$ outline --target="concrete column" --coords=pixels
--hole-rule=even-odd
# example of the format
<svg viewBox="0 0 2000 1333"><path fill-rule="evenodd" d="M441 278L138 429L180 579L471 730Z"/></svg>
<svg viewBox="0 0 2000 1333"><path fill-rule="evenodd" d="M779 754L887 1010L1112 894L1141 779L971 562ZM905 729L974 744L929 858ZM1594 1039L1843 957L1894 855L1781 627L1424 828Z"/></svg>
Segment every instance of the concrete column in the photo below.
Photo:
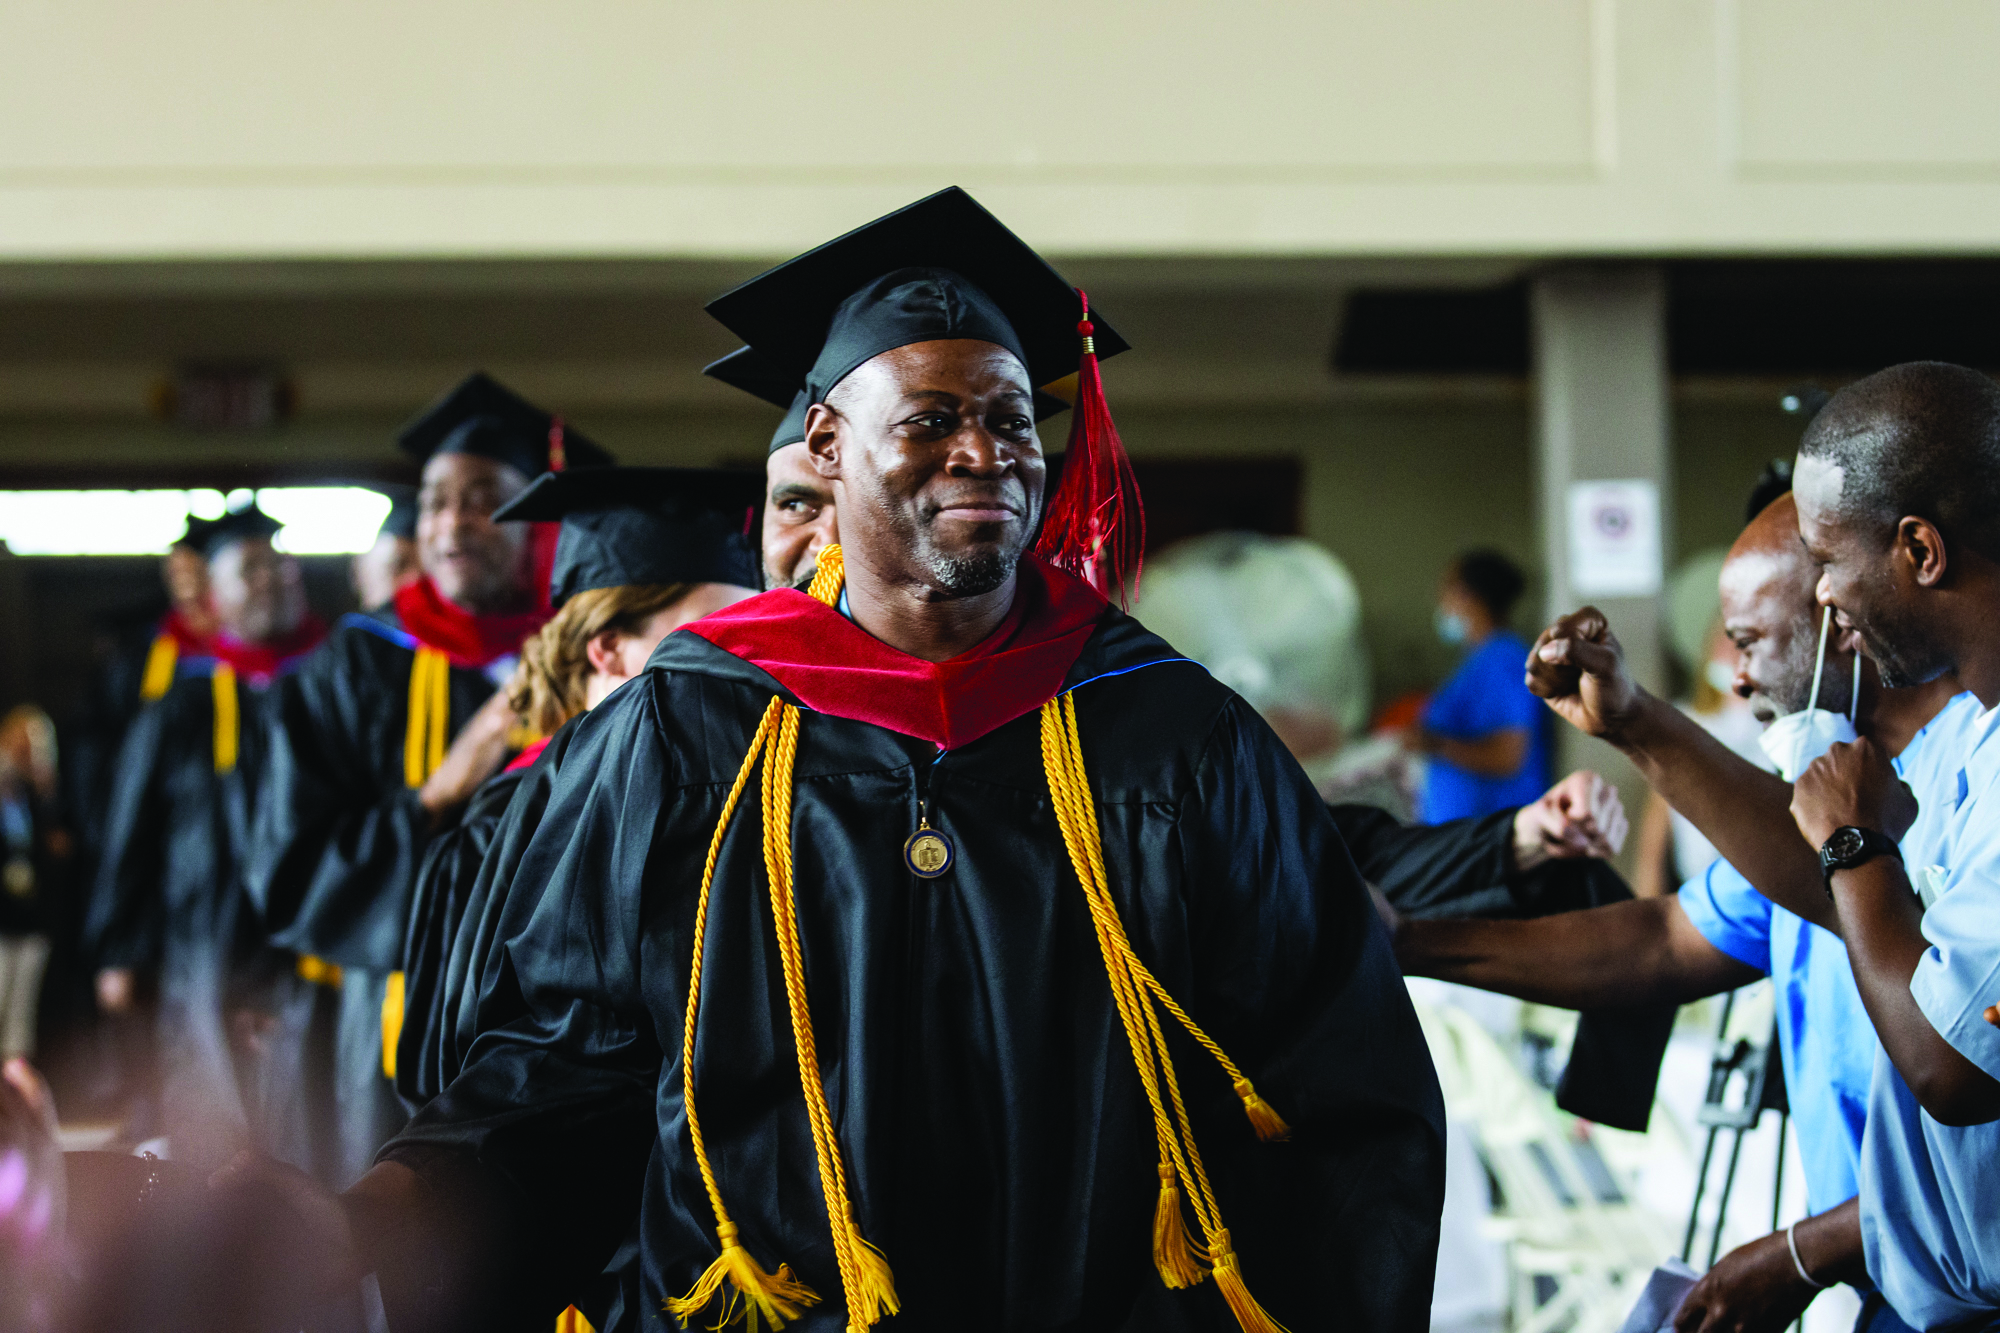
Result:
<svg viewBox="0 0 2000 1333"><path fill-rule="evenodd" d="M1534 279L1531 296L1539 505L1550 619L1590 601L1606 613L1639 681L1658 692L1667 684L1659 578L1648 592L1608 596L1588 591L1593 571L1573 569L1571 496L1575 482L1634 481L1652 484L1658 497L1658 546L1662 560L1671 548L1672 504L1664 282L1656 266L1636 265L1564 265ZM1558 770L1589 766L1618 781L1636 828L1645 790L1634 771L1610 749L1559 724Z"/></svg>

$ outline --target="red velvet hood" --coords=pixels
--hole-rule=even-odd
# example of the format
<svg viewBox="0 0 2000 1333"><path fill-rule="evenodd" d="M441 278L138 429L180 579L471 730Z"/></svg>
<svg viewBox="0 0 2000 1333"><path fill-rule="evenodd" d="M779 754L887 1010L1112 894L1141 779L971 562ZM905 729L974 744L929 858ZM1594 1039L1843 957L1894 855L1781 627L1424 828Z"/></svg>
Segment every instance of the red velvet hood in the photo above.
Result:
<svg viewBox="0 0 2000 1333"><path fill-rule="evenodd" d="M738 603L684 627L722 650L769 673L812 711L877 725L951 749L962 746L1035 709L1056 695L1107 607L1106 600L1082 580L1030 556L1021 559L1015 604L989 639L958 657L935 663L909 656L866 633L837 610L793 589L778 590Z"/></svg>

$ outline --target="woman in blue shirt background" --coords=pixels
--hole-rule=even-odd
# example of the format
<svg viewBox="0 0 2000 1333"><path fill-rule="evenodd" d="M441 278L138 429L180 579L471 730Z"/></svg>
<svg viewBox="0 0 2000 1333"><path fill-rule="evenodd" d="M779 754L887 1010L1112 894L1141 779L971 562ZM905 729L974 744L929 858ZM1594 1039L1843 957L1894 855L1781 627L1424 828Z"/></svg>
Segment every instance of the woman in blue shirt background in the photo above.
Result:
<svg viewBox="0 0 2000 1333"><path fill-rule="evenodd" d="M1508 628L1509 617L1525 588L1525 575L1506 555L1484 548L1461 554L1448 568L1440 590L1436 629L1441 639L1469 650L1457 671L1430 697L1409 737L1410 747L1430 757L1419 817L1425 824L1483 815L1531 803L1550 782L1546 708L1525 686L1528 644Z"/></svg>

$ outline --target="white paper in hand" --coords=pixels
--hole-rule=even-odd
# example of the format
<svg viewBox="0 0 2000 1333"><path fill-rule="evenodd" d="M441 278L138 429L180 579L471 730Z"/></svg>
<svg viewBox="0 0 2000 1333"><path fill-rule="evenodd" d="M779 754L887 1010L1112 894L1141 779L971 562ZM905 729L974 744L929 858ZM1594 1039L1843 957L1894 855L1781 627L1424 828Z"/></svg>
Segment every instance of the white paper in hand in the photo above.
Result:
<svg viewBox="0 0 2000 1333"><path fill-rule="evenodd" d="M1671 1333L1673 1320L1688 1292L1701 1276L1677 1256L1654 1269L1635 1305L1621 1326L1618 1333Z"/></svg>

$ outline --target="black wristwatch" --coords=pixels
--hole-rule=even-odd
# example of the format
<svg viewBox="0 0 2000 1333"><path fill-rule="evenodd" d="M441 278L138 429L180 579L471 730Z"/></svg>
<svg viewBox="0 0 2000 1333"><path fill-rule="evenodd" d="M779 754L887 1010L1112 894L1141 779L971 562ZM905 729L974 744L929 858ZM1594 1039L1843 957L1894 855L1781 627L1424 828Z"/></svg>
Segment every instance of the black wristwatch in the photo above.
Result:
<svg viewBox="0 0 2000 1333"><path fill-rule="evenodd" d="M1831 877L1836 871L1856 868L1879 855L1890 855L1901 859L1901 851L1896 841L1875 830L1851 826L1844 826L1835 830L1818 851L1826 893L1832 898Z"/></svg>

